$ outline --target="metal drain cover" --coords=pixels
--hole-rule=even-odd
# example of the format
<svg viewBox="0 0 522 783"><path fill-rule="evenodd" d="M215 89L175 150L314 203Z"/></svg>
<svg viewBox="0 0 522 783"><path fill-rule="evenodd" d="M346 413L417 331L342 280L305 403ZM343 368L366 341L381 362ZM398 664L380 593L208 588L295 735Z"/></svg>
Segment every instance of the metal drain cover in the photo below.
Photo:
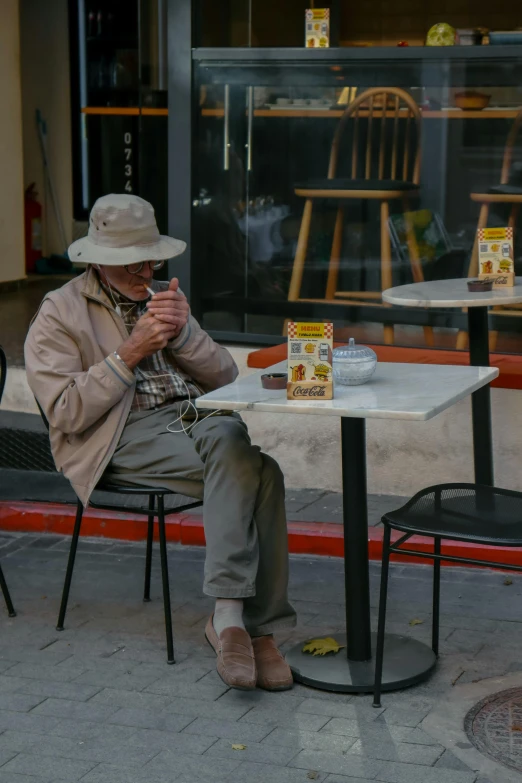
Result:
<svg viewBox="0 0 522 783"><path fill-rule="evenodd" d="M510 689L488 696L472 708L465 717L464 727L469 739L480 752L493 758L511 769L522 772L522 687Z"/></svg>

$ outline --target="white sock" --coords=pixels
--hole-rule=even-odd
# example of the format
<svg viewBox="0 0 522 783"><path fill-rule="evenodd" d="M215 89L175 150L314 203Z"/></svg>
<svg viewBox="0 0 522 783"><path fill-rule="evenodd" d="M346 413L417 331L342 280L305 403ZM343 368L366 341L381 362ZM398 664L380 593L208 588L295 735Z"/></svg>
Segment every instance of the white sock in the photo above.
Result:
<svg viewBox="0 0 522 783"><path fill-rule="evenodd" d="M214 628L219 638L223 630L230 627L237 627L245 629L243 618L243 599L216 599L213 621Z"/></svg>

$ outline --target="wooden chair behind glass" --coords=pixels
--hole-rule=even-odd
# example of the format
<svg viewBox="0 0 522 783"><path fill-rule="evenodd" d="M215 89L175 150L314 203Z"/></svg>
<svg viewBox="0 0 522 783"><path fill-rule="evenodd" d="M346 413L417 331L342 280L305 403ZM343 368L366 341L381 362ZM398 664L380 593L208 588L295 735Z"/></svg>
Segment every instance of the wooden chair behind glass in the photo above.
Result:
<svg viewBox="0 0 522 783"><path fill-rule="evenodd" d="M288 301L329 302L339 304L370 304L382 306L381 291L392 286L392 253L388 223L390 214L390 201L400 200L405 214L410 211L410 199L419 196L420 166L421 113L413 98L401 88L369 88L351 102L341 118L332 143L327 178L296 185L295 194L306 199L298 240L288 295ZM378 201L380 206L380 271L381 287L379 291L355 290L342 292L338 287L346 200ZM309 240L314 200L329 199L338 202L324 299L302 299L301 291ZM408 243L413 281L420 282L424 279L413 228L408 231ZM344 137L351 129L351 150L348 162L349 176L340 176L338 172L343 163ZM393 324L384 324L385 344L393 343ZM433 339L431 327L425 327L426 342L432 345Z"/></svg>
<svg viewBox="0 0 522 783"><path fill-rule="evenodd" d="M514 229L522 201L522 177L519 183L512 183L514 161L516 145L522 125L522 108L516 116L508 136L505 147L501 172L500 183L490 188L487 193L474 192L469 195L473 202L480 204L480 208L476 234L468 273L468 277L475 277L479 274L478 265L478 230L487 227L491 209L496 204L500 204L510 206L508 221L508 226ZM522 316L521 306L513 305L508 307L501 306L492 308L495 312L510 316ZM468 333L462 330L457 337L457 349L466 349L468 342ZM495 348L499 332L491 331L489 339L491 349Z"/></svg>

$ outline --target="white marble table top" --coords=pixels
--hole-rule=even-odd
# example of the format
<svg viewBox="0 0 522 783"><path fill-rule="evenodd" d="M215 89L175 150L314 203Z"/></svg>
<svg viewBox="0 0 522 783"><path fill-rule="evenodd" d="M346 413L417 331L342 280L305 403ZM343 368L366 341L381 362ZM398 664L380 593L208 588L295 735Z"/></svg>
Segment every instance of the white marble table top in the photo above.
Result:
<svg viewBox="0 0 522 783"><path fill-rule="evenodd" d="M287 372L287 362L282 362L267 369L254 373L196 399L197 408L263 412L312 414L361 418L381 418L415 420L428 420L496 378L500 372L497 368L439 365L379 363L372 379L364 385L350 387L334 385L334 400L287 400L286 390L267 390L262 387L260 378L263 373Z"/></svg>
<svg viewBox="0 0 522 783"><path fill-rule="evenodd" d="M461 307L505 305L522 303L522 277L516 277L516 284L513 288L493 290L489 292L470 292L467 288L467 278L431 281L400 286L385 290L382 295L383 301L392 304L413 307L432 308L439 307Z"/></svg>

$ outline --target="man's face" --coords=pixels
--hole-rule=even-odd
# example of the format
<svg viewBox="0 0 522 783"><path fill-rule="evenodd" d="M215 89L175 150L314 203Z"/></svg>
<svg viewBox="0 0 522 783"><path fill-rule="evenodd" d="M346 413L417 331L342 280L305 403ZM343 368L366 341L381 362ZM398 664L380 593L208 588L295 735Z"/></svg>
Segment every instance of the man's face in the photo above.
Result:
<svg viewBox="0 0 522 783"><path fill-rule="evenodd" d="M149 285L153 277L152 265L156 262L145 262L139 272L131 272L124 266L110 266L100 265L100 270L103 281L109 283L111 287L115 289L128 298L135 301L145 300L149 297L149 293L145 290L144 286ZM139 267L138 263L130 266L131 271L135 267Z"/></svg>

